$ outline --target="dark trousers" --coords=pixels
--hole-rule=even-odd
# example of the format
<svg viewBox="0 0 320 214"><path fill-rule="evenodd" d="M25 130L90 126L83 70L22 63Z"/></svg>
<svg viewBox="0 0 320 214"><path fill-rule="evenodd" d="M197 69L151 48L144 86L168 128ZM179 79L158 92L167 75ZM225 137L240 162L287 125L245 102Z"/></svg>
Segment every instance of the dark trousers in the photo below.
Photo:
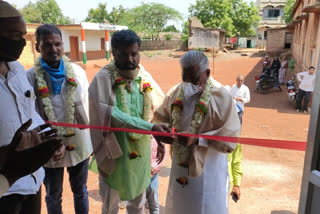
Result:
<svg viewBox="0 0 320 214"><path fill-rule="evenodd" d="M3 214L40 214L41 212L41 188L40 188L37 194L31 195L26 195L14 194L6 196L3 196L0 200L0 213Z"/></svg>
<svg viewBox="0 0 320 214"><path fill-rule="evenodd" d="M239 111L241 112L238 112L238 116L241 124L242 126L242 123L243 111Z"/></svg>
<svg viewBox="0 0 320 214"><path fill-rule="evenodd" d="M75 213L78 214L88 214L89 210L89 206L87 186L88 170L89 158L74 166L66 168L69 174L69 180L72 192L73 192L74 203ZM62 198L63 184L64 168L45 168L45 175L44 184L46 188L46 195L45 199L46 201L48 214L62 214L62 204L61 206Z"/></svg>
<svg viewBox="0 0 320 214"><path fill-rule="evenodd" d="M299 109L301 111L308 111L308 106L310 98L311 92L302 90L303 89L299 89L297 96L297 102L296 109ZM302 101L304 97L304 103L302 107Z"/></svg>

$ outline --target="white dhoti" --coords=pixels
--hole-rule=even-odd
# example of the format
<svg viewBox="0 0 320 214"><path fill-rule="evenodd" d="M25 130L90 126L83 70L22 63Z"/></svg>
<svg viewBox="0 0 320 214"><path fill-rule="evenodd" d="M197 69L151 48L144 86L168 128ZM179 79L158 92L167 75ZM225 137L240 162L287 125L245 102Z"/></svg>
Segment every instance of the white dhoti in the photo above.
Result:
<svg viewBox="0 0 320 214"><path fill-rule="evenodd" d="M209 149L205 167L202 175L196 178L188 178L188 184L183 187L176 181L176 178L187 175L187 169L178 166L174 157L173 159L169 185L167 197L165 214L228 214L228 190L229 188L227 158L226 154L221 153L211 149Z"/></svg>

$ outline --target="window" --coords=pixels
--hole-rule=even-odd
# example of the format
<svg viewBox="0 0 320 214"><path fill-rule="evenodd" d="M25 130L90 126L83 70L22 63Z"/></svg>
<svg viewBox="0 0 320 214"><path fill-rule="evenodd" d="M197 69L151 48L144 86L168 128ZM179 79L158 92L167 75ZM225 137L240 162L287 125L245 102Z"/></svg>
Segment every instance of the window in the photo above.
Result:
<svg viewBox="0 0 320 214"><path fill-rule="evenodd" d="M266 41L267 37L267 31L264 31L264 38Z"/></svg>
<svg viewBox="0 0 320 214"><path fill-rule="evenodd" d="M105 50L105 38L101 38L101 50Z"/></svg>
<svg viewBox="0 0 320 214"><path fill-rule="evenodd" d="M280 16L280 10L278 9L269 9L268 12L268 18L276 18Z"/></svg>

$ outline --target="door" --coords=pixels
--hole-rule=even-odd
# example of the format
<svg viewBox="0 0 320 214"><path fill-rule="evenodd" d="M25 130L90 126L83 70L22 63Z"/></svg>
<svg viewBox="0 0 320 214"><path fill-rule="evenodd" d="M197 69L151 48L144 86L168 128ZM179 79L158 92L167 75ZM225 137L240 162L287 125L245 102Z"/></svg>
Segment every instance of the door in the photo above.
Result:
<svg viewBox="0 0 320 214"><path fill-rule="evenodd" d="M73 61L77 61L81 60L79 58L79 48L78 37L76 36L71 36L69 37L70 43L70 60Z"/></svg>
<svg viewBox="0 0 320 214"><path fill-rule="evenodd" d="M305 156L305 159L303 175L300 198L299 209L299 214L319 214L320 212L320 155L320 55L319 55L316 75L315 90L314 88L312 107L309 126L309 131L308 135L307 148Z"/></svg>
<svg viewBox="0 0 320 214"><path fill-rule="evenodd" d="M285 35L285 49L290 49L291 47L292 42L293 38L293 33L289 32L286 32Z"/></svg>

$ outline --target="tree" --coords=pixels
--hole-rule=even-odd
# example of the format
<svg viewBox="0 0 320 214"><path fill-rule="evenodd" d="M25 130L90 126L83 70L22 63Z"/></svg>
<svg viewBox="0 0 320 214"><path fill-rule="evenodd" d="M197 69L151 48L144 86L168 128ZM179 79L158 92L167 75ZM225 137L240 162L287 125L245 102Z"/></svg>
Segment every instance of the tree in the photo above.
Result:
<svg viewBox="0 0 320 214"><path fill-rule="evenodd" d="M249 5L247 3L242 0L232 0L232 10L230 11L230 15L232 19L234 27L233 31L232 32L233 35L239 34L241 36L253 36L255 35L255 31L254 27L259 23L260 18L258 15L258 9L254 4L252 1Z"/></svg>
<svg viewBox="0 0 320 214"><path fill-rule="evenodd" d="M26 6L21 9L21 13L22 13L27 23L41 23L60 24L69 24L71 23L71 19L69 17L65 17L62 13L60 8L55 0L39 0L39 1L35 3L29 2Z"/></svg>
<svg viewBox="0 0 320 214"><path fill-rule="evenodd" d="M122 6L120 5L118 8L114 7L113 7L111 12L108 15L107 20L112 24L118 24L120 25L126 22L125 19L126 16L124 15L127 13L127 9L126 9Z"/></svg>
<svg viewBox="0 0 320 214"><path fill-rule="evenodd" d="M105 3L99 3L97 8L95 9L93 8L89 9L88 14L88 15L85 20L85 21L89 22L93 22L102 23L108 19L108 13L106 9L107 8L107 4Z"/></svg>
<svg viewBox="0 0 320 214"><path fill-rule="evenodd" d="M159 33L163 31L168 22L171 21L177 20L182 18L180 13L174 9L158 3L151 3L147 4L143 4L135 8L128 10L124 19L130 29L147 34L149 36L153 39L159 39Z"/></svg>
<svg viewBox="0 0 320 214"><path fill-rule="evenodd" d="M24 17L25 21L28 23L42 23L42 19L41 12L37 7L37 4L30 2L26 5L26 6L22 8L20 12L21 12Z"/></svg>
<svg viewBox="0 0 320 214"><path fill-rule="evenodd" d="M42 21L43 23L60 24L70 24L71 22L70 18L64 16L62 13L60 8L55 0L40 0L36 3L37 5L37 10L38 8L41 12Z"/></svg>
<svg viewBox="0 0 320 214"><path fill-rule="evenodd" d="M234 36L238 34L242 36L250 36L254 35L254 26L259 22L258 10L253 3L248 4L242 0L197 0L195 5L191 5L189 8L190 16L194 16L198 17L205 27L217 28L222 29L226 31L227 36Z"/></svg>
<svg viewBox="0 0 320 214"><path fill-rule="evenodd" d="M163 29L163 32L179 32L175 26L174 25L170 25L166 27Z"/></svg>
<svg viewBox="0 0 320 214"><path fill-rule="evenodd" d="M286 5L284 9L284 17L283 17L286 23L289 24L292 22L292 14L293 8L295 4L295 0L288 0Z"/></svg>

